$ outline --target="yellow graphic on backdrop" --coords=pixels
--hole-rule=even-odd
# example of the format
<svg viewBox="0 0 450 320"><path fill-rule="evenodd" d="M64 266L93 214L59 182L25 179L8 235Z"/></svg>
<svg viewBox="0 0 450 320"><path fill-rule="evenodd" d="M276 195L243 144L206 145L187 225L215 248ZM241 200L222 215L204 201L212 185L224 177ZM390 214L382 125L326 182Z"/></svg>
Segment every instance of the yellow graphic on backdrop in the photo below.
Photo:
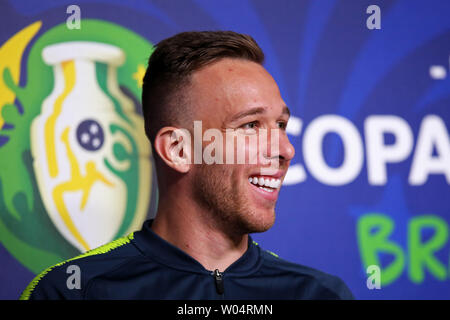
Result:
<svg viewBox="0 0 450 320"><path fill-rule="evenodd" d="M55 125L58 117L61 113L62 109L62 105L64 101L68 95L72 90L75 84L75 67L73 61L68 61L62 63L63 74L65 82L65 88L62 94L56 99L53 112L47 120L45 124L45 140L49 171L51 177L53 178L58 175L58 166L56 158L56 153L54 139L55 141Z"/></svg>
<svg viewBox="0 0 450 320"><path fill-rule="evenodd" d="M25 28L5 42L3 46L0 47L0 130L4 124L4 120L2 116L2 109L5 105L14 103L15 95L5 84L3 80L3 76L5 69L9 69L13 80L15 84L18 84L20 77L20 64L22 60L23 52L30 41L39 30L42 24L40 20Z"/></svg>
<svg viewBox="0 0 450 320"><path fill-rule="evenodd" d="M136 72L133 75L133 80L134 78L137 82L138 87L142 87L143 85L143 80L146 70L145 66L140 64L139 64L137 68L138 68Z"/></svg>
<svg viewBox="0 0 450 320"><path fill-rule="evenodd" d="M70 180L62 183L56 186L53 191L53 199L60 216L71 233L84 248L86 250L90 250L89 246L76 228L65 205L63 197L64 193L69 192L83 191L82 199L80 209L83 210L89 196L89 193L93 185L96 181L100 181L109 186L114 186L114 184L109 181L97 170L94 162L90 161L86 163L86 175L82 176L76 157L70 147L68 135L69 133L69 126L63 132L61 138L65 146L70 166Z"/></svg>

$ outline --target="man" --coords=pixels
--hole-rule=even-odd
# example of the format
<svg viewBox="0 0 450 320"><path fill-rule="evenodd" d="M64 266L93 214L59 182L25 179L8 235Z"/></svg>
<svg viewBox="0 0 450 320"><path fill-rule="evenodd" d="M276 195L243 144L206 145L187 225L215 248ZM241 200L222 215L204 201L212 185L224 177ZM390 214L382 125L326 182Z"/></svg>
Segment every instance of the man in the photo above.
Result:
<svg viewBox="0 0 450 320"><path fill-rule="evenodd" d="M282 99L276 83L262 65L264 58L263 52L251 37L233 32L189 32L178 34L159 43L150 59L143 86L143 109L146 132L152 146L159 188L158 210L155 219L146 221L141 230L83 255L50 268L37 277L23 293L22 298L41 299L352 299L352 294L341 280L313 269L288 262L263 249L250 238L250 233L267 231L273 224L275 217L275 205L280 186L294 153L293 147L288 140L285 129L289 118L289 111ZM81 272L81 280L76 289L67 285L67 265L76 265Z"/></svg>

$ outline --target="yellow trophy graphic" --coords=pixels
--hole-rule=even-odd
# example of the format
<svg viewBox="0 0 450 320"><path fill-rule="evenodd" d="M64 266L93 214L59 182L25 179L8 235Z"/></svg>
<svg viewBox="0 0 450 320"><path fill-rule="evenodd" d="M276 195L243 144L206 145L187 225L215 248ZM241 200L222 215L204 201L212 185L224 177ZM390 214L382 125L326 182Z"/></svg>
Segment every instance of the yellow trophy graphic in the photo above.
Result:
<svg viewBox="0 0 450 320"><path fill-rule="evenodd" d="M53 67L54 77L54 87L52 92L43 102L40 115L34 119L31 129L31 149L34 160L33 164L40 193L49 216L60 233L73 245L83 252L101 245L139 228L146 217L150 199L151 173L150 149L145 137L142 117L136 113L133 101L121 92L117 78L117 68L125 62L125 54L120 48L103 43L74 41L51 45L44 48L42 55L45 63Z"/></svg>

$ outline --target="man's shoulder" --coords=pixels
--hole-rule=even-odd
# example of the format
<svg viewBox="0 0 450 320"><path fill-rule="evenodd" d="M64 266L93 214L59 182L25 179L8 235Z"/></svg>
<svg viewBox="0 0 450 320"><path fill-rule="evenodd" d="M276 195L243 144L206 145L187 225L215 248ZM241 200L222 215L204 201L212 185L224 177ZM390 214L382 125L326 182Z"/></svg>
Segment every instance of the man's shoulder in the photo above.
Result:
<svg viewBox="0 0 450 320"><path fill-rule="evenodd" d="M24 291L20 297L21 300L36 299L83 299L87 287L92 279L111 270L117 269L133 260L143 258L137 247L133 244L134 232L126 236L118 239L70 259L61 262L44 270L34 278Z"/></svg>
<svg viewBox="0 0 450 320"><path fill-rule="evenodd" d="M354 299L353 295L342 279L338 277L311 267L288 261L280 257L276 254L268 250L261 249L263 261L262 269L261 270L265 275L279 279L282 277L289 279L290 283L296 285L297 295L298 297L306 299Z"/></svg>

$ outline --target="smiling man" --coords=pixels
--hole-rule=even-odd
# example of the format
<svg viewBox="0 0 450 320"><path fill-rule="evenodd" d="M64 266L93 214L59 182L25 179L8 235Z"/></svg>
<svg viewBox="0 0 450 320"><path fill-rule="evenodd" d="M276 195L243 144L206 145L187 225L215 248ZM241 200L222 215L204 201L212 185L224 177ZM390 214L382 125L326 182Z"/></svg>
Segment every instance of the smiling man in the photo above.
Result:
<svg viewBox="0 0 450 320"><path fill-rule="evenodd" d="M249 36L232 32L189 32L181 33L160 42L150 58L143 86L143 110L147 137L151 142L158 182L159 198L156 218L145 222L141 230L74 259L50 268L37 277L23 293L22 298L41 299L332 299L352 299L352 294L340 279L311 268L288 262L263 249L251 239L249 234L268 230L275 223L275 207L282 182L295 152L285 132L290 113L274 80L262 65L265 56L256 42ZM80 278L77 285L70 285L66 268L74 264L79 268Z"/></svg>

